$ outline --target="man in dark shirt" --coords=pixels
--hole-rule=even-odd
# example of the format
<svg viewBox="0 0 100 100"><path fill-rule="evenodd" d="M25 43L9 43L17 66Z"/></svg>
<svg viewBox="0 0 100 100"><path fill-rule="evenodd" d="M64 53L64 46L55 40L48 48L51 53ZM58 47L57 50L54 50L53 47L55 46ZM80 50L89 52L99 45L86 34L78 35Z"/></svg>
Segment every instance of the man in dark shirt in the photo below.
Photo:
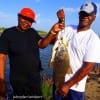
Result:
<svg viewBox="0 0 100 100"><path fill-rule="evenodd" d="M56 30L54 30L56 26L55 24L54 28L53 26L45 38L43 38L39 36L37 31L33 28L31 28L33 22L35 22L35 14L33 10L29 8L22 8L18 15L18 26L13 27L6 29L3 33L0 38L0 98L2 98L2 100L4 100L6 95L6 91L5 76L4 71L5 73L5 67L7 56L8 54L10 66L10 80L13 90L14 93L12 94L19 96L23 96L21 95L28 96L33 95L40 96L40 85L41 87L40 80L40 71L39 66L40 68L40 63L39 48L44 48L57 37Z"/></svg>

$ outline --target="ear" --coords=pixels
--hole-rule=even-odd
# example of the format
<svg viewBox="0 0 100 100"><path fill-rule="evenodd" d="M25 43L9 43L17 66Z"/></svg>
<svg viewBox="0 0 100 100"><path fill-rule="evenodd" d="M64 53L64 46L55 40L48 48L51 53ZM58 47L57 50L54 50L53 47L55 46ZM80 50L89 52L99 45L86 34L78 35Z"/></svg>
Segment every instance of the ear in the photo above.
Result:
<svg viewBox="0 0 100 100"><path fill-rule="evenodd" d="M94 21L96 19L96 15L94 13L93 18Z"/></svg>

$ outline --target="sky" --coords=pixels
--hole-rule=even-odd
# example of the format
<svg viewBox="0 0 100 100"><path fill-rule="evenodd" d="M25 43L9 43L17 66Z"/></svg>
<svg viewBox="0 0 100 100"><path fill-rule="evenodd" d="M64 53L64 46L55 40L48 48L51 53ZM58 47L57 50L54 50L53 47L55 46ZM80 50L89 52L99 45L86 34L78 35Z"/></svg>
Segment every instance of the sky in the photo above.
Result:
<svg viewBox="0 0 100 100"><path fill-rule="evenodd" d="M42 30L48 32L52 26L52 25L58 21L58 19L56 15L56 13L59 9L63 8L65 12L65 17L66 25L77 25L78 23L78 14L80 7L84 2L91 1L95 2L98 8L98 10L97 14L96 19L93 23L92 25L92 29L98 34L100 35L100 0L0 0L0 27L4 27L6 28L14 26L17 26L18 22L18 18L17 16L21 9L25 7L29 7L29 8L33 9L36 15L36 23L33 23L32 26L33 27L37 30Z"/></svg>

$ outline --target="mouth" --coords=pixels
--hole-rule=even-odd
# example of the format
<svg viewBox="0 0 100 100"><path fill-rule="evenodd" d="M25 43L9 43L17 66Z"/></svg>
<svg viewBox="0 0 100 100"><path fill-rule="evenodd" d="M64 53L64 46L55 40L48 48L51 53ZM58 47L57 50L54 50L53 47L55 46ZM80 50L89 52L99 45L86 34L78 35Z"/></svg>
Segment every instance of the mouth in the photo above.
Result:
<svg viewBox="0 0 100 100"><path fill-rule="evenodd" d="M82 18L81 20L80 18L80 23L88 23L88 19L86 18Z"/></svg>
<svg viewBox="0 0 100 100"><path fill-rule="evenodd" d="M29 29L30 26L26 24L22 24L21 27L22 30L26 30Z"/></svg>
<svg viewBox="0 0 100 100"><path fill-rule="evenodd" d="M88 18L81 18L80 21L88 21Z"/></svg>

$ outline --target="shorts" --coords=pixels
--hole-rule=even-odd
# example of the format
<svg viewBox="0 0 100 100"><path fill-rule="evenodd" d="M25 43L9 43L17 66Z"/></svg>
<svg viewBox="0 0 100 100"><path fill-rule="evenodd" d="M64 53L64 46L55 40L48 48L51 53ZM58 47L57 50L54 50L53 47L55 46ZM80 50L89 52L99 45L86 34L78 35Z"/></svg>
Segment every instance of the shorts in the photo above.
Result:
<svg viewBox="0 0 100 100"><path fill-rule="evenodd" d="M67 96L63 98L63 96L59 95L60 94L55 95L55 99L53 100L85 100L85 97L84 92L79 92L72 90L70 90Z"/></svg>

